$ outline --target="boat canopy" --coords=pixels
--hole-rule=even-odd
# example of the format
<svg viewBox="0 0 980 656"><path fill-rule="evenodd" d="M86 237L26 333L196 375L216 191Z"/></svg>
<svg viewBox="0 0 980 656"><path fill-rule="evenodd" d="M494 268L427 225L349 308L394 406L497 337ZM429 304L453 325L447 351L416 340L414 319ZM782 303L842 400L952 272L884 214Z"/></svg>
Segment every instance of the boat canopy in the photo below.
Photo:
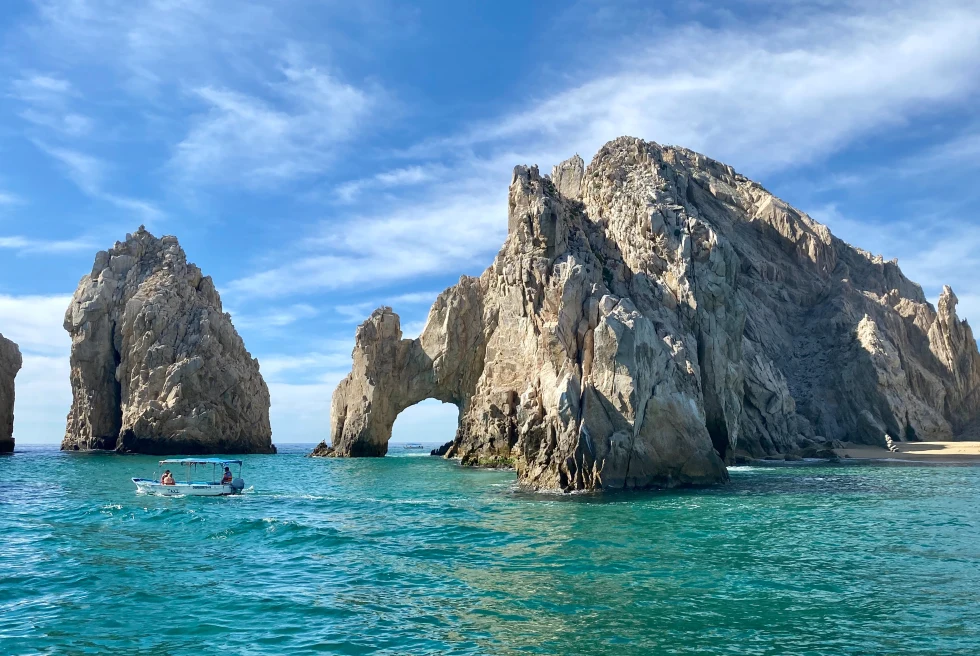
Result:
<svg viewBox="0 0 980 656"><path fill-rule="evenodd" d="M233 464L242 465L244 461L237 459L205 458L178 458L174 459L167 459L159 461L159 465L226 465Z"/></svg>

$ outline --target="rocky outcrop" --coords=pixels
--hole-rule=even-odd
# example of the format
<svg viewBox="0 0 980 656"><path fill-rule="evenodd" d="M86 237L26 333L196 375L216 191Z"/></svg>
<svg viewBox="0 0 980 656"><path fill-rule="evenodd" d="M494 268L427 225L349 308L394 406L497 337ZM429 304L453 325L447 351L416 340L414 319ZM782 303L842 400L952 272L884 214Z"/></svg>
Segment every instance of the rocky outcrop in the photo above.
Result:
<svg viewBox="0 0 980 656"><path fill-rule="evenodd" d="M11 453L14 449L13 427L15 394L15 378L22 365L22 358L17 345L0 334L0 453Z"/></svg>
<svg viewBox="0 0 980 656"><path fill-rule="evenodd" d="M332 447L324 440L318 444L308 456L311 457L328 457L332 456L334 451Z"/></svg>
<svg viewBox="0 0 980 656"><path fill-rule="evenodd" d="M225 312L211 278L189 263L175 236L156 238L142 228L108 251L98 252L91 274L82 278L65 316L65 329L71 334L71 382L73 397L62 450L110 449L151 454L274 453L269 416L270 396L257 362L250 355Z"/></svg>
<svg viewBox="0 0 980 656"><path fill-rule="evenodd" d="M604 146L586 169L578 156L556 167L550 179L533 167L516 167L510 190L507 239L490 268L479 278L465 278L438 296L419 339L403 340L398 318L388 307L377 310L357 331L352 372L334 392L331 423L332 456L384 455L394 419L402 409L429 397L460 408L459 428L446 454L468 463L514 461L521 483L537 489L569 490L710 484L724 481L736 447L754 457L828 448L838 440L883 445L886 433L897 439L952 439L970 430L977 420L980 359L970 328L955 316L955 297L947 288L936 311L897 266L846 244L821 225L725 165L688 150L623 137Z"/></svg>

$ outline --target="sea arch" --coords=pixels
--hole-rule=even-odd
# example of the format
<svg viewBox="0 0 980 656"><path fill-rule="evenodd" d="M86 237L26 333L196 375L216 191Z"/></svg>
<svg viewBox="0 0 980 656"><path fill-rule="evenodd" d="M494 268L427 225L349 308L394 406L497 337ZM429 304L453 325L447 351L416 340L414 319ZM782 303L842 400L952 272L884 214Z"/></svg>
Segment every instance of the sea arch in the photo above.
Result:
<svg viewBox="0 0 980 656"><path fill-rule="evenodd" d="M380 457L386 454L395 420L402 411L428 399L454 404L462 417L483 368L485 345L482 318L482 303L477 278L463 278L457 286L441 294L434 303L422 333L417 339L403 339L399 316L389 307L378 308L357 330L351 373L339 384L333 395L331 411L331 443L334 455L352 457Z"/></svg>

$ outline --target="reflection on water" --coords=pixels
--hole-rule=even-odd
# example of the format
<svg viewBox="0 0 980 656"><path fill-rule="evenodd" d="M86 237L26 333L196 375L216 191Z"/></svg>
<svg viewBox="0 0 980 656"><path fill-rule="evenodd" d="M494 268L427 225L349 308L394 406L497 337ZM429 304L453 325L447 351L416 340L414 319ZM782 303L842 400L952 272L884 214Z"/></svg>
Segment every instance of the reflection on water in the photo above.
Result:
<svg viewBox="0 0 980 656"><path fill-rule="evenodd" d="M62 453L30 447L0 461L0 653L186 653L204 648L246 654L327 653L753 654L794 653L980 654L980 467L783 466L733 468L731 485L710 490L556 496L520 491L511 472L471 470L393 447L390 458L367 460L308 459L308 446L286 447L276 456L246 456L246 495L228 498L168 498L136 495L130 477L153 474L156 458Z"/></svg>

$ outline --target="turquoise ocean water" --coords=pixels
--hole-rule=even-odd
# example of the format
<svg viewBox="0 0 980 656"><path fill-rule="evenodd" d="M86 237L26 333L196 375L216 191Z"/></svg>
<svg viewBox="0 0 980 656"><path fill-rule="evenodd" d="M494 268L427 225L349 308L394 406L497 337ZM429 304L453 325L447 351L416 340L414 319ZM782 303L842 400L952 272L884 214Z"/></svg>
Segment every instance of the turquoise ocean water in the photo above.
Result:
<svg viewBox="0 0 980 656"><path fill-rule="evenodd" d="M245 456L246 495L228 498L165 498L136 495L130 477L153 475L157 458L92 454L63 454L50 447L21 447L14 456L0 458L0 654L405 654L980 654L980 466L803 465L732 469L732 484L716 490L559 497L526 493L515 488L513 472L467 470L438 458L416 457L396 448L387 459L327 460L303 458L310 446L284 446L278 456Z"/></svg>

